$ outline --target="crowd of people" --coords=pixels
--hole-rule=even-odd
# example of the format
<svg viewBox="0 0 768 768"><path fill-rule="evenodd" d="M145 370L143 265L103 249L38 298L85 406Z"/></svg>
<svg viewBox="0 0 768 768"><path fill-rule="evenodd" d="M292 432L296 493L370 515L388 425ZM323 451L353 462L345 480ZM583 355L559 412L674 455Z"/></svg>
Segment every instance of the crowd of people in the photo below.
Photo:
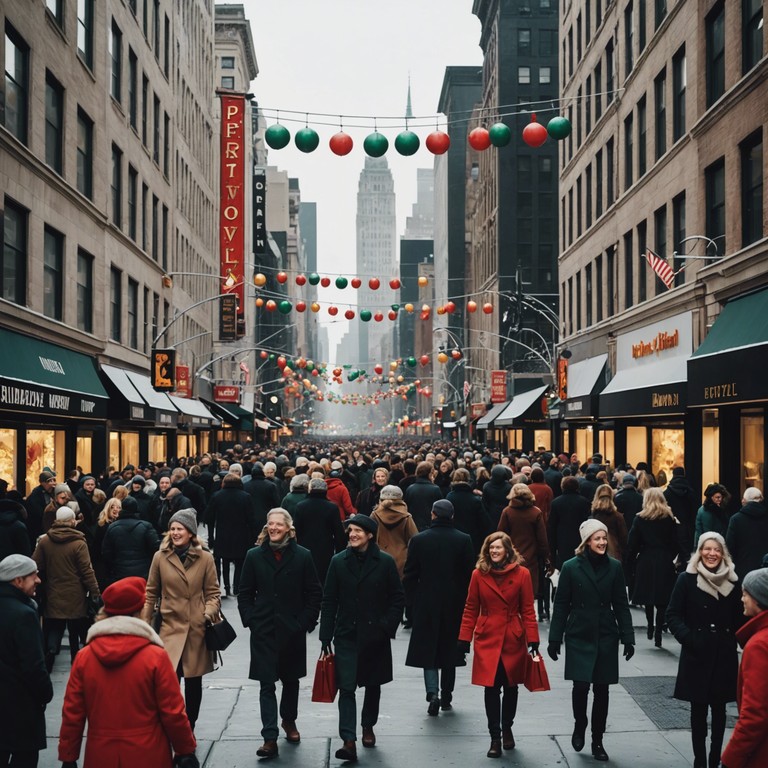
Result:
<svg viewBox="0 0 768 768"><path fill-rule="evenodd" d="M299 680L306 676L307 634L317 626L321 654L334 657L339 713L340 760L357 761L357 688L364 688L360 722L362 747L375 747L382 686L394 678L391 643L400 625L411 631L405 665L422 669L428 717L451 709L457 669L472 650L472 684L482 686L492 759L513 748L518 692L538 656L543 622L549 622L546 655L555 662L565 650L564 679L572 681L573 749L581 752L591 723L591 754L597 762L609 759L603 742L609 714L609 686L618 682L620 658L632 659L636 642L629 605L645 608L647 638L660 648L669 634L682 646L674 697L690 702L694 768L768 765L764 675L768 668L768 516L761 490L747 487L738 506L721 483L708 484L702 498L688 483L683 466L674 468L668 483L643 464L611 466L603 457L493 451L487 447L438 444L294 443L277 448L236 446L220 454L108 470L96 477L73 469L63 480L49 467L26 498L0 484L0 714L0 766L35 766L45 742L44 707L53 698L50 677L66 631L72 664L63 707L58 758L69 768L78 760L87 722L85 765L106 765L120 750L148 767L196 766L194 729L202 706L202 677L215 669L215 655L206 645L206 628L222 621L221 598L235 595L242 625L250 631L250 678L259 682L263 742L258 757L278 756L280 728L288 742L298 743ZM724 752L726 704L739 702L739 720Z"/></svg>

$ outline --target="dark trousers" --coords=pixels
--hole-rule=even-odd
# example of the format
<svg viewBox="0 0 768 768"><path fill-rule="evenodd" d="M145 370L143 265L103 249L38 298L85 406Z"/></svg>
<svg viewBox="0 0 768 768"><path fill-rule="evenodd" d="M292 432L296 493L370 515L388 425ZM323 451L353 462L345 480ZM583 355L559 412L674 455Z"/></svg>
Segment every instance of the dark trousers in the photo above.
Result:
<svg viewBox="0 0 768 768"><path fill-rule="evenodd" d="M540 594L537 600L537 606L538 620L548 619L550 615L550 604L551 582L547 575L545 563L540 560L538 570L539 586Z"/></svg>
<svg viewBox="0 0 768 768"><path fill-rule="evenodd" d="M230 564L234 565L233 590L234 595L238 594L241 573L244 561L244 559L228 559L224 558L222 561L223 578L225 589L228 593L230 590Z"/></svg>
<svg viewBox="0 0 768 768"><path fill-rule="evenodd" d="M593 702L591 719L592 725L592 742L601 742L606 726L609 701L609 685L594 683L592 687L593 691ZM574 681L572 692L572 705L575 724L575 728L581 732L585 731L588 723L587 714L587 706L590 682Z"/></svg>
<svg viewBox="0 0 768 768"><path fill-rule="evenodd" d="M710 705L705 703L691 702L691 734L694 757L694 765L703 766L707 764L706 752L707 724L708 709L711 707L712 718L711 722L709 766L719 766L726 722L726 703L714 703Z"/></svg>
<svg viewBox="0 0 768 768"><path fill-rule="evenodd" d="M202 676L194 677L187 677L183 675L182 662L180 661L176 672L179 679L184 678L184 688L185 706L189 722L193 732L198 718L201 706L202 694Z"/></svg>
<svg viewBox="0 0 768 768"><path fill-rule="evenodd" d="M50 671L53 665L53 659L60 651L65 629L68 633L71 660L73 660L80 648L84 644L90 622L89 618L65 619L45 618L43 621L43 632L46 655L46 663Z"/></svg>
<svg viewBox="0 0 768 768"><path fill-rule="evenodd" d="M278 727L278 709L275 683L261 682L259 696L262 726L261 736L266 740L277 740L279 734ZM294 680L281 680L282 686L282 692L280 700L279 713L281 720L289 722L295 722L298 715L299 679Z"/></svg>
<svg viewBox="0 0 768 768"><path fill-rule="evenodd" d="M493 686L484 687L484 701L489 733L492 739L501 739L501 728L511 728L515 718L518 700L518 685L509 685L503 664L500 660Z"/></svg>
<svg viewBox="0 0 768 768"><path fill-rule="evenodd" d="M21 751L14 752L0 751L0 768L36 768L38 764L39 753L36 749L32 751Z"/></svg>
<svg viewBox="0 0 768 768"><path fill-rule="evenodd" d="M339 735L343 741L356 741L356 725L357 719L355 690L339 689ZM361 727L366 728L371 728L377 723L379 712L381 685L369 685L364 688L364 697L361 715Z"/></svg>
<svg viewBox="0 0 768 768"><path fill-rule="evenodd" d="M666 605L659 605L655 606L651 605L645 605L645 611L648 627L650 628L654 627L654 607L656 620L655 623L655 628L656 634L661 634L663 626L665 625Z"/></svg>
<svg viewBox="0 0 768 768"><path fill-rule="evenodd" d="M427 702L434 695L440 694L441 701L449 704L452 700L452 694L454 690L456 677L456 669L454 665L438 669L424 669L424 676Z"/></svg>

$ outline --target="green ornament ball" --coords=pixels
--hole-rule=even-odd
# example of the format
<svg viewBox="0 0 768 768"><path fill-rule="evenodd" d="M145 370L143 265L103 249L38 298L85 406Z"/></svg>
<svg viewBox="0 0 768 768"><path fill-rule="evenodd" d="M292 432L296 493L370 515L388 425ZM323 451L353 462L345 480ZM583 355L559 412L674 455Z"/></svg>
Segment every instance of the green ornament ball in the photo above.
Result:
<svg viewBox="0 0 768 768"><path fill-rule="evenodd" d="M348 279L342 276L338 276L335 281L335 284L338 289L342 289L346 288L348 284Z"/></svg>
<svg viewBox="0 0 768 768"><path fill-rule="evenodd" d="M570 121L566 118L558 115L550 120L547 125L547 132L553 139L562 140L566 138L570 135L572 128Z"/></svg>
<svg viewBox="0 0 768 768"><path fill-rule="evenodd" d="M378 158L384 155L389 147L389 143L386 137L377 131L366 137L363 144L364 150L370 157Z"/></svg>
<svg viewBox="0 0 768 768"><path fill-rule="evenodd" d="M308 276L308 281L311 285L315 286L319 284L320 280L320 276L318 273L314 272Z"/></svg>
<svg viewBox="0 0 768 768"><path fill-rule="evenodd" d="M416 358L412 356L407 358L406 362L408 366L412 368L416 366L417 362Z"/></svg>
<svg viewBox="0 0 768 768"><path fill-rule="evenodd" d="M492 145L496 147L502 147L506 146L510 143L512 136L510 128L502 122L497 122L488 129L489 137Z"/></svg>
<svg viewBox="0 0 768 768"><path fill-rule="evenodd" d="M398 303L394 303L391 305L391 309L396 312L398 312L400 308L400 306Z"/></svg>
<svg viewBox="0 0 768 768"><path fill-rule="evenodd" d="M276 355L274 353L270 353L268 358L270 361L274 361L276 359Z"/></svg>
<svg viewBox="0 0 768 768"><path fill-rule="evenodd" d="M278 150L284 148L289 144L291 135L288 129L278 123L269 127L265 132L265 141L270 148Z"/></svg>
<svg viewBox="0 0 768 768"><path fill-rule="evenodd" d="M415 133L409 130L405 130L398 134L395 139L395 148L399 154L406 156L410 156L416 153L420 146L420 139Z"/></svg>
<svg viewBox="0 0 768 768"><path fill-rule="evenodd" d="M281 300L278 305L278 310L280 313L285 315L291 312L292 308L291 302L287 300Z"/></svg>
<svg viewBox="0 0 768 768"><path fill-rule="evenodd" d="M305 127L297 132L294 140L297 148L304 153L309 153L315 150L319 144L319 137L318 133L309 127Z"/></svg>
<svg viewBox="0 0 768 768"><path fill-rule="evenodd" d="M359 315L360 319L364 322L369 322L372 318L372 314L370 310L365 309L360 311Z"/></svg>

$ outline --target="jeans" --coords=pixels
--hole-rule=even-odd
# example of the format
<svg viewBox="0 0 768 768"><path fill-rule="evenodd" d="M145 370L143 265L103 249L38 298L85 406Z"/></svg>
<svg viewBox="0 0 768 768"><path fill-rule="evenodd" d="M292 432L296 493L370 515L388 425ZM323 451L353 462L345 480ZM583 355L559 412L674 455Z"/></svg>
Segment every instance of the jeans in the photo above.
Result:
<svg viewBox="0 0 768 768"><path fill-rule="evenodd" d="M599 684L595 683L591 685L593 690L592 725L592 742L601 742L606 726L609 701L609 689L608 684ZM580 681L574 681L572 692L572 704L575 726L580 731L585 731L588 723L587 716L587 701L591 683Z"/></svg>
<svg viewBox="0 0 768 768"><path fill-rule="evenodd" d="M279 734L278 727L278 710L275 683L261 682L259 698L262 726L261 735L266 740L277 740ZM294 680L281 680L282 688L279 711L282 721L293 722L297 719L298 711L299 679Z"/></svg>
<svg viewBox="0 0 768 768"><path fill-rule="evenodd" d="M20 751L16 752L0 751L0 768L36 768L38 765L39 752L35 749L30 751Z"/></svg>
<svg viewBox="0 0 768 768"><path fill-rule="evenodd" d="M343 741L356 741L356 697L355 690L339 689L339 735ZM381 691L381 685L370 685L365 687L364 699L361 716L361 724L363 728L369 728L374 726L378 720Z"/></svg>
<svg viewBox="0 0 768 768"><path fill-rule="evenodd" d="M425 686L428 702L432 695L440 694L441 699L447 703L451 702L456 678L456 670L455 666L450 666L439 669L424 669L424 676Z"/></svg>

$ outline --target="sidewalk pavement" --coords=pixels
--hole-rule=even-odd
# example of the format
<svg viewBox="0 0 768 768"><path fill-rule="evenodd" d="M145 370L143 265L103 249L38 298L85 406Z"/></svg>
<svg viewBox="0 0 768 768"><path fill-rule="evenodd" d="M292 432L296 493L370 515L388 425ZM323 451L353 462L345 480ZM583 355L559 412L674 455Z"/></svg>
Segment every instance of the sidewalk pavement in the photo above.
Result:
<svg viewBox="0 0 768 768"><path fill-rule="evenodd" d="M576 754L569 743L572 727L570 681L563 681L564 657L555 663L545 656L552 691L533 694L521 687L517 717L513 729L518 746L495 762L485 757L489 743L484 714L482 689L470 684L471 665L458 669L452 710L429 718L421 670L403 666L410 632L401 628L393 644L395 681L383 687L380 718L376 729L377 747L365 750L358 739L358 756L360 764L385 768L439 763L463 768L496 766L581 768L597 764L589 751L589 731L584 751ZM249 632L240 625L234 598L222 600L225 613L238 630L238 638L224 654L223 666L205 678L201 714L197 724L198 756L204 768L251 768L261 762L319 768L343 764L333 756L340 744L336 704L315 704L310 701L313 672L320 647L317 631L308 636L307 677L301 681L298 727L303 738L298 746L279 739L280 756L270 761L259 761L255 751L262 742L258 701L259 683L247 679L249 660ZM621 683L611 686L608 728L603 741L612 765L639 768L681 767L692 765L687 703L671 699L680 647L671 635L665 633L661 650L646 639L644 612L632 608L637 643L635 656L628 662L620 660ZM58 768L57 747L63 696L69 670L68 652L64 649L57 659L53 674L55 697L47 709L48 749L40 753L39 768ZM548 623L539 624L543 651L546 646ZM729 705L728 739L736 713L735 705ZM358 695L358 717L362 699Z"/></svg>

